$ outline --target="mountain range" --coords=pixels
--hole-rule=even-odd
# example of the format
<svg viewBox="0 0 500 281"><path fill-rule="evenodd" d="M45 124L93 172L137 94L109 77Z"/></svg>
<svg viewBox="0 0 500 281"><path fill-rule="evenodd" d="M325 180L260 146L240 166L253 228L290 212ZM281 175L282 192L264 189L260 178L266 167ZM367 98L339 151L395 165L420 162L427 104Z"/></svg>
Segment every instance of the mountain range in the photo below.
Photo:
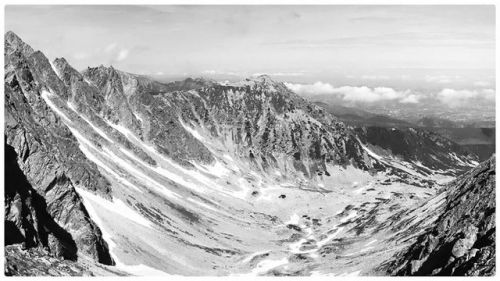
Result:
<svg viewBox="0 0 500 281"><path fill-rule="evenodd" d="M304 99L279 82L265 75L230 83L199 78L167 83L100 65L77 72L63 57L50 62L42 52L34 50L11 31L5 37L5 225L5 275L386 275L439 274L494 275L494 157L480 165L478 156L445 137L419 128L355 127L346 124L329 109ZM431 268L427 265L437 255L455 259ZM421 250L422 241L431 241L434 246ZM460 221L467 213L466 223L449 223Z"/></svg>
<svg viewBox="0 0 500 281"><path fill-rule="evenodd" d="M417 120L404 121L385 115L372 113L358 108L344 106L336 103L316 102L314 103L324 108L329 112L333 114L346 124L355 127L361 127L394 128L403 129L412 128L416 130L422 130L436 133L459 145L465 150L478 156L481 161L488 160L495 151L495 129L493 123L493 127L485 127L480 124L465 124L452 121L444 118L428 117L423 117Z"/></svg>

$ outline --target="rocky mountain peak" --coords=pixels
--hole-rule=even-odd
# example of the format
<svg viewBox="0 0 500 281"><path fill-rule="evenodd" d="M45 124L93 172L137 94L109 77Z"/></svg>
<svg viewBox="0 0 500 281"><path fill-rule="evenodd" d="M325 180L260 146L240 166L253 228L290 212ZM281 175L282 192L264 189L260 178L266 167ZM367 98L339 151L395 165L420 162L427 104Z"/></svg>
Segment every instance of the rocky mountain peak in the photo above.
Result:
<svg viewBox="0 0 500 281"><path fill-rule="evenodd" d="M264 95L277 101L292 100L295 102L301 103L305 100L287 88L284 83L273 80L270 76L266 75L260 75L258 76L253 76L249 77L237 82L231 82L217 83L225 89L229 89L241 91L245 93L245 95L252 96L260 100Z"/></svg>
<svg viewBox="0 0 500 281"><path fill-rule="evenodd" d="M89 67L84 71L82 73L85 78L97 85L101 85L101 82L105 84L109 83L114 86L111 88L121 88L121 80L120 76L121 72L120 72L111 66L105 66L101 64L97 67Z"/></svg>
<svg viewBox="0 0 500 281"><path fill-rule="evenodd" d="M253 83L264 87L270 89L274 88L275 89L280 87L284 84L283 83L273 80L269 75L263 74L262 75L254 76L249 77L245 79L246 82Z"/></svg>
<svg viewBox="0 0 500 281"><path fill-rule="evenodd" d="M259 74L261 75L256 75L246 79L248 80L259 81L259 82L266 83L276 83L269 75L265 74Z"/></svg>
<svg viewBox="0 0 500 281"><path fill-rule="evenodd" d="M83 80L81 73L80 73L69 64L65 58L56 58L52 63L52 68L53 66L54 70L58 76L66 85L70 84L70 79L74 79Z"/></svg>
<svg viewBox="0 0 500 281"><path fill-rule="evenodd" d="M11 53L17 50L18 50L27 55L31 55L35 51L30 46L21 40L21 38L11 31L8 31L5 35L5 52L7 53Z"/></svg>
<svg viewBox="0 0 500 281"><path fill-rule="evenodd" d="M54 65L59 67L60 68L64 68L70 66L66 59L62 57L60 58L56 58L53 62Z"/></svg>
<svg viewBox="0 0 500 281"><path fill-rule="evenodd" d="M108 75L117 71L111 66L105 66L101 64L102 65L100 65L96 67L89 67L83 72L86 73L98 73L102 75L106 74L107 75Z"/></svg>

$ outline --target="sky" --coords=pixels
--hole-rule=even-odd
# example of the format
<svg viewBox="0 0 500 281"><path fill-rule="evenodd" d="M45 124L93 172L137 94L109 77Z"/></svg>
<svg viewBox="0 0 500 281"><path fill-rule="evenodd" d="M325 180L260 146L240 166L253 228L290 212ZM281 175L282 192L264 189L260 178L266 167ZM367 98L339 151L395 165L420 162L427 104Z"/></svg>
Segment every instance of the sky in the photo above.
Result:
<svg viewBox="0 0 500 281"><path fill-rule="evenodd" d="M319 89L350 87L366 87L377 96L376 87L388 87L402 93L408 90L412 91L404 95L405 101L416 101L408 95L420 91L433 91L438 93L445 89L474 91L493 90L495 81L495 7L484 6L6 6L5 30L12 30L35 49L43 51L49 58L64 57L76 68L82 70L89 66L110 65L128 72L148 75L161 79L195 76L233 80L264 73L278 80L285 81L300 92L321 82Z"/></svg>

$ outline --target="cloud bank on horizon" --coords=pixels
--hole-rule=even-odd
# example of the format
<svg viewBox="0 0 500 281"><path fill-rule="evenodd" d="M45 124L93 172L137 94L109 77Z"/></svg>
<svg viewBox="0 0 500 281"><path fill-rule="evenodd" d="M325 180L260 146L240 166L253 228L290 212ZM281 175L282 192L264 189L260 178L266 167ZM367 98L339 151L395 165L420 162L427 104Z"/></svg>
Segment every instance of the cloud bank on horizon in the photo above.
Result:
<svg viewBox="0 0 500 281"><path fill-rule="evenodd" d="M421 93L416 93L409 89L402 90L398 90L388 87L376 87L372 88L365 86L345 86L335 87L330 84L319 81L312 84L301 84L284 82L289 89L302 96L310 96L329 95L340 99L346 102L359 103L371 103L389 101L393 101L405 104L416 104L425 99L432 99L450 107L458 107L465 106L471 102L495 102L495 90L491 89L461 89L459 90L447 88L440 90L442 91L427 94Z"/></svg>

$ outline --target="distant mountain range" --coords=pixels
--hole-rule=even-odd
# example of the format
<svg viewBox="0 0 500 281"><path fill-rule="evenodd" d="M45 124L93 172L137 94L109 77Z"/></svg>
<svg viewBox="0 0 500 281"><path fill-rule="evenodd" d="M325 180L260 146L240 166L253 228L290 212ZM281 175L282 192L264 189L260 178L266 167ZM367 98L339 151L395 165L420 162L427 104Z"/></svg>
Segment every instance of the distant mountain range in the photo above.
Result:
<svg viewBox="0 0 500 281"><path fill-rule="evenodd" d="M328 104L324 102L315 102L315 104L324 108L336 116L345 123L355 127L372 127L395 128L403 129L408 128L417 128L439 134L458 144L468 151L478 155L481 161L488 159L495 151L495 127L477 127L473 124L461 124L442 118L428 117L424 117L414 122L400 120L383 115L371 113L361 109L332 104Z"/></svg>

